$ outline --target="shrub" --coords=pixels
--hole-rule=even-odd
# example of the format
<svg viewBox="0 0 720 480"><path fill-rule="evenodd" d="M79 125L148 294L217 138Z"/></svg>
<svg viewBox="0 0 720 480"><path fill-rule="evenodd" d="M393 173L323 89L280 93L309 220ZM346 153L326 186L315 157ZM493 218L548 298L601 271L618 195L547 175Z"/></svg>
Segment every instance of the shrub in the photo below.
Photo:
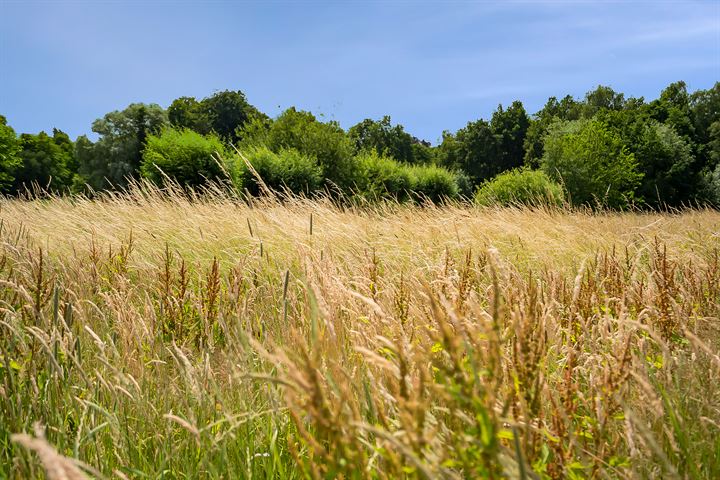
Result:
<svg viewBox="0 0 720 480"><path fill-rule="evenodd" d="M552 125L545 139L544 154L541 163L542 170L551 178L563 184L573 204L602 205L612 208L624 208L633 202L635 191L642 178L642 174L638 172L636 159L633 154L628 152L619 136L608 128L606 124L597 120L578 120L569 122L557 122Z"/></svg>
<svg viewBox="0 0 720 480"><path fill-rule="evenodd" d="M515 204L532 205L560 205L564 200L564 193L561 186L553 181L542 171L522 169L517 169L500 174L490 181L484 183L475 194L475 202L481 205L501 205L506 206Z"/></svg>
<svg viewBox="0 0 720 480"><path fill-rule="evenodd" d="M358 167L353 157L353 147L349 138L337 122L320 122L311 113L290 108L284 112L267 126L260 122L252 122L242 133L245 145L265 145L278 154L283 149L294 149L317 160L317 164L321 167L326 184L335 184L348 193L357 182L359 173Z"/></svg>
<svg viewBox="0 0 720 480"><path fill-rule="evenodd" d="M436 166L412 166L406 167L412 176L412 196L419 201L430 200L437 203L450 199L455 199L458 195L458 187L455 180L455 175L451 172L443 168Z"/></svg>
<svg viewBox="0 0 720 480"><path fill-rule="evenodd" d="M407 199L413 183L413 179L407 167L390 158L380 155L374 151L357 155L356 160L359 166L360 174L357 187L360 195L371 199L392 198L399 200Z"/></svg>
<svg viewBox="0 0 720 480"><path fill-rule="evenodd" d="M321 169L313 158L303 154L294 149L284 149L276 153L266 147L260 146L246 149L243 154L266 185L271 189L277 191L289 190L293 193L307 195L317 191L322 187L323 178ZM243 160L235 162L236 168L235 181L237 186L248 191L251 195L257 195L261 193L260 186L256 177L248 168Z"/></svg>
<svg viewBox="0 0 720 480"><path fill-rule="evenodd" d="M458 188L458 195L462 198L466 200L472 199L473 195L474 187L471 177L466 173L460 170L454 171L455 178L455 182Z"/></svg>
<svg viewBox="0 0 720 480"><path fill-rule="evenodd" d="M157 136L153 135L149 136L144 150L141 171L143 176L159 184L164 184L168 177L184 186L191 187L197 187L205 184L209 181L216 180L227 177L215 154L219 154L221 158L225 158L226 153L222 142L217 136L213 135L204 136L190 130L165 129Z"/></svg>

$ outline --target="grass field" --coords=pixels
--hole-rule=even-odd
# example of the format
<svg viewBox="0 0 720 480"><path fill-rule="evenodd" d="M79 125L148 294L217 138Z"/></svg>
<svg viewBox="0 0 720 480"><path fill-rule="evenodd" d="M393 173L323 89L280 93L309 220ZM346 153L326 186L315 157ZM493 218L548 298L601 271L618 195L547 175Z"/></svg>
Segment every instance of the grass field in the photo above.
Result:
<svg viewBox="0 0 720 480"><path fill-rule="evenodd" d="M426 207L392 205L342 209L327 201L259 201L251 205L218 193L189 199L147 190L100 199L0 200L0 478L248 478L720 478L720 212L700 209L676 214L604 213L517 209L480 209L464 206Z"/></svg>

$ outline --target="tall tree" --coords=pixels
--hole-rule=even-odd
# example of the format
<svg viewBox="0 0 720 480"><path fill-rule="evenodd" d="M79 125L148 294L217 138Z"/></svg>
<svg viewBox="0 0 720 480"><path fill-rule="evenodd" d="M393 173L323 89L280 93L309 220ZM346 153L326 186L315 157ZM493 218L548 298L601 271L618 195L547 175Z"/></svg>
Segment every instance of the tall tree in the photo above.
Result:
<svg viewBox="0 0 720 480"><path fill-rule="evenodd" d="M638 170L634 155L628 151L620 137L601 120L584 119L569 122L556 121L550 128L545 141L544 154L541 163L542 170L549 176L563 185L568 193L572 203L580 205L603 205L612 208L622 208L635 201L635 192L643 176Z"/></svg>
<svg viewBox="0 0 720 480"><path fill-rule="evenodd" d="M700 179L694 168L695 160L693 156L691 147L684 137L680 136L671 126L651 121L644 124L638 142L628 147L634 154L638 162L638 170L643 173L643 179L636 193L650 206L678 206L692 202L695 198Z"/></svg>
<svg viewBox="0 0 720 480"><path fill-rule="evenodd" d="M138 177L142 158L142 151L148 135L157 133L164 127L168 125L167 114L159 105L137 103L129 105L126 109L109 113L94 122L91 129L101 137L90 147L86 139L79 141L78 154L79 170L85 181L94 189L100 190L112 187L124 189L130 179Z"/></svg>
<svg viewBox="0 0 720 480"><path fill-rule="evenodd" d="M701 181L691 146L686 137L679 135L671 125L661 123L649 117L644 106L616 111L606 110L597 114L595 118L604 121L622 140L628 151L633 153L638 165L638 170L644 175L637 191L638 199L644 200L646 204L653 207L668 206L679 206L694 201Z"/></svg>
<svg viewBox="0 0 720 480"><path fill-rule="evenodd" d="M189 129L204 135L214 132L224 140L231 142L238 142L244 126L254 118L266 118L266 116L248 102L242 91L234 91L226 90L217 92L210 96L199 101L192 97L181 97L173 101L168 110L169 121L176 127L180 129Z"/></svg>
<svg viewBox="0 0 720 480"><path fill-rule="evenodd" d="M170 123L175 127L179 129L189 129L204 135L209 133L212 128L206 114L203 110L201 103L197 101L194 97L188 97L184 96L174 100L168 108L168 118Z"/></svg>
<svg viewBox="0 0 720 480"><path fill-rule="evenodd" d="M13 128L8 125L6 117L0 115L0 194L6 194L11 193L14 180L14 175L15 171L21 164L21 160L19 155L21 148L16 133Z"/></svg>
<svg viewBox="0 0 720 480"><path fill-rule="evenodd" d="M348 134L354 144L356 153L363 151L375 150L382 155L391 157L398 161L409 163L415 163L415 151L413 148L415 141L414 137L405 131L403 126L399 124L392 126L390 116L385 116L380 120L376 121L371 119L366 119L350 128Z"/></svg>
<svg viewBox="0 0 720 480"><path fill-rule="evenodd" d="M713 148L712 144L713 140L713 134L712 127L715 123L720 122L720 82L716 82L712 88L705 90L699 90L693 93L690 99L691 113L695 135L694 140L696 144L696 155L698 162L698 169L704 171L712 170L717 163L713 158Z"/></svg>
<svg viewBox="0 0 720 480"><path fill-rule="evenodd" d="M695 128L692 119L692 115L690 103L690 96L685 82L680 81L671 84L662 91L660 97L649 104L648 109L650 116L659 122L669 124L681 135L685 137L690 142L694 143L695 133Z"/></svg>
<svg viewBox="0 0 720 480"><path fill-rule="evenodd" d="M720 119L712 123L708 129L709 132L708 137L708 155L709 161L711 168L720 165Z"/></svg>
<svg viewBox="0 0 720 480"><path fill-rule="evenodd" d="M203 109L209 120L212 130L222 138L236 143L239 139L236 131L254 116L259 114L258 110L247 102L245 95L240 91L232 91L226 90L214 94L201 102Z"/></svg>
<svg viewBox="0 0 720 480"><path fill-rule="evenodd" d="M68 190L71 185L72 173L67 166L72 164L72 150L68 150L63 144L59 134L55 134L61 144L56 143L56 139L42 132L36 135L30 134L22 134L19 139L21 148L20 155L22 162L15 172L14 190L19 192L25 189L32 189L36 186L45 190L56 192L62 192Z"/></svg>
<svg viewBox="0 0 720 480"><path fill-rule="evenodd" d="M489 122L481 119L474 122L470 122L454 135L444 131L443 141L438 150L438 158L441 164L450 169L466 173L474 185L479 185L482 181L492 178L497 172L496 160L498 156L498 143Z"/></svg>
<svg viewBox="0 0 720 480"><path fill-rule="evenodd" d="M60 148L66 156L66 167L71 175L77 173L78 169L78 164L75 155L75 146L68 134L57 128L53 128L53 140Z"/></svg>
<svg viewBox="0 0 720 480"><path fill-rule="evenodd" d="M626 102L623 94L614 91L611 87L600 85L596 89L586 93L583 108L583 118L590 118L600 111L605 110L622 110L625 106Z"/></svg>
<svg viewBox="0 0 720 480"><path fill-rule="evenodd" d="M495 172L493 175L519 167L523 164L524 152L524 143L530 123L530 120L521 102L519 101L514 101L511 106L504 110L501 104L494 113L490 123L492 131L496 138L497 143L498 155L493 163Z"/></svg>
<svg viewBox="0 0 720 480"><path fill-rule="evenodd" d="M525 152L524 159L525 164L534 167L538 165L543 153L543 144L544 138L550 127L556 120L571 121L580 119L583 114L583 107L582 103L576 101L573 97L568 95L559 101L554 96L549 98L544 107L533 116L527 130L524 142L524 148Z"/></svg>

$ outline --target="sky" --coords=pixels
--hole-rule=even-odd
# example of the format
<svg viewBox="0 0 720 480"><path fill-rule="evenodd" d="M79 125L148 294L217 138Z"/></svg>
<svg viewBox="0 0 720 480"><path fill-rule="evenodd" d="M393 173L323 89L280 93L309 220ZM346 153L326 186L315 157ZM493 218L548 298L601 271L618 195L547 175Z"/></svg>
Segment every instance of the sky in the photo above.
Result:
<svg viewBox="0 0 720 480"><path fill-rule="evenodd" d="M720 79L720 1L398 1L152 1L32 1L0 0L0 113L17 132L33 133L58 127L74 137L90 133L93 120L135 102L156 103L166 108L178 96L202 98L224 89L244 91L249 102L273 117L292 105L349 127L364 119L388 115L415 136L437 144L444 130L456 131L469 121L490 117L497 107L520 99L530 114L543 107L549 96L581 96L601 83L631 96L653 99L671 82L684 79L691 91L709 88Z"/></svg>

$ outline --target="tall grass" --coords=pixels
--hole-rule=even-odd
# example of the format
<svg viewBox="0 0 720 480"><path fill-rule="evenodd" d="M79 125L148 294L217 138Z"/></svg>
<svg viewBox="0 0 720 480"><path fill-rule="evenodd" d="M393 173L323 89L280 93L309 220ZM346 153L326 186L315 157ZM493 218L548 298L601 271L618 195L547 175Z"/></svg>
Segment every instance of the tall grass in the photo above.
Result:
<svg viewBox="0 0 720 480"><path fill-rule="evenodd" d="M412 206L388 203L359 207L338 207L329 200L243 200L213 189L194 196L144 185L131 192L88 199L0 200L0 478L78 478L82 475L119 478L720 478L720 213L695 209L677 214L601 213L539 209Z"/></svg>

